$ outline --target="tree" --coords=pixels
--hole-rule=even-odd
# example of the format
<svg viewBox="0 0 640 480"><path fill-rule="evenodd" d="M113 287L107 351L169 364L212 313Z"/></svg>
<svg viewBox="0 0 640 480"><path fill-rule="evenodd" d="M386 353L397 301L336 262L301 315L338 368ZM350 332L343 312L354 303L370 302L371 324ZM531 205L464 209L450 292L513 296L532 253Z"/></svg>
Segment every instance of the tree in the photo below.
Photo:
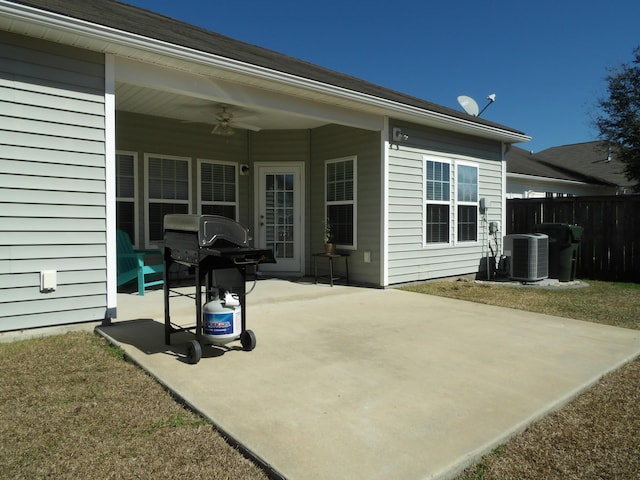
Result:
<svg viewBox="0 0 640 480"><path fill-rule="evenodd" d="M628 64L624 63L617 68L612 68L606 78L608 85L608 98L602 99L597 103L602 112L596 115L595 123L600 133L600 137L608 142L625 166L625 174L630 181L637 181L635 190L640 192L640 45L634 49L632 62Z"/></svg>

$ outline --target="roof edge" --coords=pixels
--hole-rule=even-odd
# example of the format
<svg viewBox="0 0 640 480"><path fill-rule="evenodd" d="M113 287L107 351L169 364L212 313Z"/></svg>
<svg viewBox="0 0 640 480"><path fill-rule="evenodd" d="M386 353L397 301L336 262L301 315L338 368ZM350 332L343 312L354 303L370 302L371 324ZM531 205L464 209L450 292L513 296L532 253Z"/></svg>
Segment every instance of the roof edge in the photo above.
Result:
<svg viewBox="0 0 640 480"><path fill-rule="evenodd" d="M553 177L547 177L527 174L507 172L507 177L515 179L521 179L532 180L542 182L547 182L552 181L555 183L566 184L579 185L590 186L594 186L594 184L583 181L575 180L561 179ZM604 187L609 185L599 184L595 184L595 185Z"/></svg>
<svg viewBox="0 0 640 480"><path fill-rule="evenodd" d="M468 134L491 138L508 143L528 142L532 138L513 129L473 121L385 98L262 66L203 51L93 22L24 4L0 0L0 12L21 21L27 21L43 28L54 28L87 38L103 40L116 45L136 48L147 52L211 66L237 73L266 79L291 86L313 91L319 91L329 95L375 106L388 111L387 116L399 115L405 118L409 116L413 122L451 128Z"/></svg>

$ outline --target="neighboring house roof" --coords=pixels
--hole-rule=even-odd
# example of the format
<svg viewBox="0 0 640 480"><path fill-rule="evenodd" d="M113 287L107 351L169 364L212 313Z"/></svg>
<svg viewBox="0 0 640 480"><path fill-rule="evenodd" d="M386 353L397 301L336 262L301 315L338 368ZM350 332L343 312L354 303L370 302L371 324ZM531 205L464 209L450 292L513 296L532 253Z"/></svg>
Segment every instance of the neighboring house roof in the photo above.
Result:
<svg viewBox="0 0 640 480"><path fill-rule="evenodd" d="M528 137L523 132L476 117L472 117L463 112L436 104L344 74L257 46L252 45L149 11L120 2L111 0L9 0L13 3L21 4L149 38L180 46L307 79L405 105L474 124L485 126L511 135L513 141L527 141Z"/></svg>
<svg viewBox="0 0 640 480"><path fill-rule="evenodd" d="M623 172L624 165L615 158L615 154L609 153L605 143L599 141L554 147L535 153L513 146L507 156L507 173L555 179L581 182L596 185L630 187L634 183L627 180Z"/></svg>
<svg viewBox="0 0 640 480"><path fill-rule="evenodd" d="M531 152L515 146L511 148L506 157L507 165L507 172L511 174L518 174L553 179L557 179L573 181L583 181L576 176L570 173L561 171L541 161Z"/></svg>
<svg viewBox="0 0 640 480"><path fill-rule="evenodd" d="M624 187L631 187L636 183L628 180L624 173L624 164L616 158L615 152L609 152L606 142L600 141L588 142L554 147L538 152L535 156L552 167L580 173L587 178L592 178L613 185Z"/></svg>

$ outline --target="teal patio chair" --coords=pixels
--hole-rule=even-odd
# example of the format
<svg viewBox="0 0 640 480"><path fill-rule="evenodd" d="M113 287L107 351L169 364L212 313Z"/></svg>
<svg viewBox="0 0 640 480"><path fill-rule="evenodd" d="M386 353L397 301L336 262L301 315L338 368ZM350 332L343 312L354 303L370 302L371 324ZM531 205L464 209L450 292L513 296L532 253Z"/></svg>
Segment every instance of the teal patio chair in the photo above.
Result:
<svg viewBox="0 0 640 480"><path fill-rule="evenodd" d="M134 250L132 243L128 234L121 230L117 230L117 285L120 286L128 283L137 280L138 290L138 295L144 295L145 289L151 286L160 285L164 283L163 279L157 280L146 281L147 276L156 277L164 271L164 264L145 265L145 255L162 255L161 250Z"/></svg>

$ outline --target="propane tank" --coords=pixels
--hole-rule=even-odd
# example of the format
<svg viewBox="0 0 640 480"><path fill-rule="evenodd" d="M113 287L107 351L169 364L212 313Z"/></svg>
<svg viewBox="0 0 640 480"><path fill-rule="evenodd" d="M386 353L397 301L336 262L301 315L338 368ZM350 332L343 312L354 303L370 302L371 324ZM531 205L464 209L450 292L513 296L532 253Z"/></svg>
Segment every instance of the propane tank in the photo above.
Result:
<svg viewBox="0 0 640 480"><path fill-rule="evenodd" d="M238 338L241 332L241 317L236 314L236 309L223 306L217 289L213 289L211 300L203 305L203 342L215 345L224 345Z"/></svg>
<svg viewBox="0 0 640 480"><path fill-rule="evenodd" d="M227 291L224 294L223 306L232 309L234 312L234 324L238 326L236 330L239 335L241 328L242 324L241 307L240 301L238 295Z"/></svg>

